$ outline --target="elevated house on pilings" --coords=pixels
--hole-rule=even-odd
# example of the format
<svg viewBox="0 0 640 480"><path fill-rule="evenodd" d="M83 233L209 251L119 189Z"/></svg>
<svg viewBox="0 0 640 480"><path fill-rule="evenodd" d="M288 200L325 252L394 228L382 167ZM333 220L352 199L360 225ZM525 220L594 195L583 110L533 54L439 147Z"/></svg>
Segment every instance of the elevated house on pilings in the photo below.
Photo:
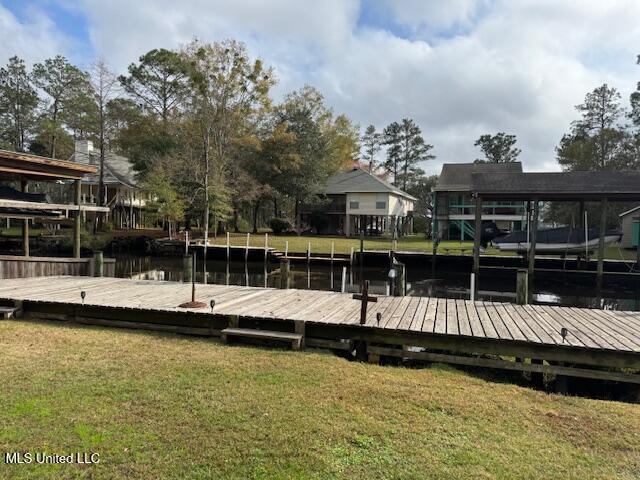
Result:
<svg viewBox="0 0 640 480"><path fill-rule="evenodd" d="M585 202L598 202L601 206L601 217L598 221L600 233L606 231L608 206L610 202L640 202L640 171L597 171L575 171L573 172L526 173L511 172L495 173L473 173L471 177L471 192L474 199L476 232L481 229L481 216L485 203L508 201L525 202L530 213L528 219L530 233L528 259L528 273L531 280L535 269L536 237L539 221L539 214L543 202L567 202L578 203L583 211ZM604 234L599 236L597 268L596 272L599 287L604 275L604 253L605 247ZM474 256L473 269L477 276L480 272L480 235L476 234L474 238Z"/></svg>
<svg viewBox="0 0 640 480"><path fill-rule="evenodd" d="M440 239L449 240L472 241L475 234L475 206L472 196L472 175L478 173L489 175L500 173L522 173L522 165L519 161L499 164L478 163L444 164L436 186L432 189L435 214L432 219L432 231L437 232ZM484 202L482 216L482 222L494 222L500 230L516 231L524 229L526 218L526 204L520 201L502 201Z"/></svg>
<svg viewBox="0 0 640 480"><path fill-rule="evenodd" d="M104 198L102 204L109 208L109 216L115 228L124 229L133 229L145 226L145 210L147 202L147 196L140 186L132 163L128 158L106 151L104 165ZM93 146L93 142L86 140L76 140L74 153L70 159L71 162L96 167L97 171L84 177L81 195L83 203L92 204L98 204L100 168L100 151Z"/></svg>
<svg viewBox="0 0 640 480"><path fill-rule="evenodd" d="M367 236L386 235L405 235L413 232L413 215L416 198L375 175L359 168L354 169L339 173L329 177L319 196L327 201L314 211L312 207L304 206L302 216L303 222L310 224L311 215L320 215L324 217L326 227L316 233L357 236L362 232Z"/></svg>

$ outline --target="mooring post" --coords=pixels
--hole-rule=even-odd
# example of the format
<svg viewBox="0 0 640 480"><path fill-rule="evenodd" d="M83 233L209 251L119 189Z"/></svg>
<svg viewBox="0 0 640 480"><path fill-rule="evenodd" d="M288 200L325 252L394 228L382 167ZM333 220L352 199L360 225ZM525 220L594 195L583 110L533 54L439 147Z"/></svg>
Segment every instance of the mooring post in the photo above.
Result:
<svg viewBox="0 0 640 480"><path fill-rule="evenodd" d="M312 243L308 242L307 255L307 264L308 268L310 264L311 252L311 244Z"/></svg>
<svg viewBox="0 0 640 480"><path fill-rule="evenodd" d="M192 273L192 266L193 262L192 257L193 253L192 255L184 255L183 258L183 281L186 282L191 281Z"/></svg>
<svg viewBox="0 0 640 480"><path fill-rule="evenodd" d="M520 305L525 305L529 303L528 288L529 284L528 277L528 270L524 269L517 269L516 296L516 303Z"/></svg>
<svg viewBox="0 0 640 480"><path fill-rule="evenodd" d="M471 301L475 301L476 297L476 282L475 273L471 273L470 276L470 299Z"/></svg>
<svg viewBox="0 0 640 480"><path fill-rule="evenodd" d="M265 246L264 259L265 263L266 263L268 255L268 233L265 233Z"/></svg>
<svg viewBox="0 0 640 480"><path fill-rule="evenodd" d="M94 277L104 277L104 257L102 251L95 251L93 255L94 269Z"/></svg>
<svg viewBox="0 0 640 480"><path fill-rule="evenodd" d="M364 232L365 231L361 230L360 235L360 249L359 260L360 276L361 292L363 287L364 281Z"/></svg>
<svg viewBox="0 0 640 480"><path fill-rule="evenodd" d="M393 267L395 270L395 278L393 283L393 287L392 296L405 296L406 292L405 271L405 266L403 263L395 262Z"/></svg>
<svg viewBox="0 0 640 480"><path fill-rule="evenodd" d="M74 258L80 258L81 254L81 213L79 208L74 217L73 236L73 248ZM74 180L74 204L79 206L81 202L81 180ZM27 257L29 255L27 250L26 255ZM29 222L26 219L25 222Z"/></svg>
<svg viewBox="0 0 640 480"><path fill-rule="evenodd" d="M346 275L347 267L345 266L343 266L342 270L341 289L341 293L345 293L346 289Z"/></svg>
<svg viewBox="0 0 640 480"><path fill-rule="evenodd" d="M189 230L185 229L184 233L185 243L185 255L188 255L189 251Z"/></svg>
<svg viewBox="0 0 640 480"><path fill-rule="evenodd" d="M353 266L354 250L353 245L350 250L350 258L349 256L350 268L354 267Z"/></svg>
<svg viewBox="0 0 640 480"><path fill-rule="evenodd" d="M481 196L476 194L475 203L475 224L474 247L473 272L476 274L476 281L479 277L480 259L481 238L482 234L482 200Z"/></svg>
<svg viewBox="0 0 640 480"><path fill-rule="evenodd" d="M640 269L640 238L637 239L636 250L636 268L637 270ZM633 220L640 222L640 217ZM639 238L640 236L640 231L639 233Z"/></svg>
<svg viewBox="0 0 640 480"><path fill-rule="evenodd" d="M230 259L230 236L229 232L226 232L226 238L227 242L226 245L226 249L227 261L231 260Z"/></svg>
<svg viewBox="0 0 640 480"><path fill-rule="evenodd" d="M601 204L601 218L599 235L598 250L597 277L597 281L598 289L602 288L602 284L604 269L605 236L607 221L607 217L608 197L603 197Z"/></svg>
<svg viewBox="0 0 640 480"><path fill-rule="evenodd" d="M195 302L195 287L196 271L197 273L196 266L196 254L197 253L193 252L192 257L191 282L192 280L192 302Z"/></svg>
<svg viewBox="0 0 640 480"><path fill-rule="evenodd" d="M335 245L334 242L332 242L331 247L331 267L333 267L334 259L334 249Z"/></svg>
<svg viewBox="0 0 640 480"><path fill-rule="evenodd" d="M280 260L280 289L290 289L290 260L285 258Z"/></svg>
<svg viewBox="0 0 640 480"><path fill-rule="evenodd" d="M250 239L250 234L248 231L246 239L245 258L245 264L248 260L249 249Z"/></svg>
<svg viewBox="0 0 640 480"><path fill-rule="evenodd" d="M528 265L529 281L533 281L534 276L535 264L535 257L536 249L537 235L539 212L539 202L537 198L532 201L531 224L529 229L530 243L529 256L528 261Z"/></svg>

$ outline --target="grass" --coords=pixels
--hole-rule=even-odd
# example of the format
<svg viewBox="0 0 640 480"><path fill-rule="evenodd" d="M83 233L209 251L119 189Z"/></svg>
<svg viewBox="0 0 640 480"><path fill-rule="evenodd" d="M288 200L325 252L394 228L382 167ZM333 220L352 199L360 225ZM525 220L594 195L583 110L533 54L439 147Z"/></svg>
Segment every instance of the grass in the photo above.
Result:
<svg viewBox="0 0 640 480"><path fill-rule="evenodd" d="M353 246L355 252L360 249L360 240L356 238L321 236L275 236L268 233L268 245L281 251L285 250L285 242L289 242L289 252L305 253L310 242L312 253L330 253L332 242L336 253L348 254ZM399 250L432 252L433 244L422 235L413 235L399 238L398 243ZM473 242L449 241L441 241L437 252L441 254L472 254ZM618 243L605 247L605 258L613 260L636 260L636 252L632 250L624 250ZM393 241L388 238L369 238L364 240L364 249L369 250L377 249L384 250L390 250ZM265 247L265 232L256 235L250 234L250 246ZM230 245L241 246L246 246L246 233L244 234L230 234ZM488 247L483 253L487 255L502 255L509 256L516 255L512 252L502 252L496 248ZM226 236L222 235L215 238L210 238L210 244L226 245Z"/></svg>
<svg viewBox="0 0 640 480"><path fill-rule="evenodd" d="M224 346L212 341L175 336L44 323L0 321L0 405L0 451L99 452L101 461L97 466L63 465L0 465L0 478L71 478L368 479L549 479L640 479L640 406L636 405L552 395L511 384L493 382L448 368L410 369L354 363L328 354Z"/></svg>

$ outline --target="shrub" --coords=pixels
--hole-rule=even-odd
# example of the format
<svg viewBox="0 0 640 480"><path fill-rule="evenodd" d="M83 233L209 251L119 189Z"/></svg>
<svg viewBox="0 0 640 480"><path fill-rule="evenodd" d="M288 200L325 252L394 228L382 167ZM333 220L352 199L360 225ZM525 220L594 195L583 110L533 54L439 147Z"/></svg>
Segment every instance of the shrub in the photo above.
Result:
<svg viewBox="0 0 640 480"><path fill-rule="evenodd" d="M282 218L272 218L269 223L271 229L275 235L280 235L290 230L292 227L291 223L287 220Z"/></svg>

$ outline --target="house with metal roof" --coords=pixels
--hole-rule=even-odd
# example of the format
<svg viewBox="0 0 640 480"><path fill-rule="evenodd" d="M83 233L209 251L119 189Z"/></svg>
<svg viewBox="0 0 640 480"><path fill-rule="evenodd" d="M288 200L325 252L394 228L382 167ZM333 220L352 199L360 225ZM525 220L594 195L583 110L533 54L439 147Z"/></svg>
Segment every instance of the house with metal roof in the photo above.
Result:
<svg viewBox="0 0 640 480"><path fill-rule="evenodd" d="M473 240L475 233L474 221L475 217L475 205L472 199L473 183L473 176L480 173L485 177L492 177L496 175L505 175L522 173L522 164L518 162L496 164L492 163L472 163L444 164L436 185L433 189L435 215L433 219L433 231L438 233L440 239L453 240ZM525 202L508 200L504 201L497 200L483 204L482 221L495 222L498 228L506 230L521 230L526 221L526 206Z"/></svg>
<svg viewBox="0 0 640 480"><path fill-rule="evenodd" d="M367 235L398 234L409 234L413 227L413 214L416 198L403 191L385 180L360 168L356 168L330 176L319 193L328 200L320 211L326 218L326 226L317 233L334 234L349 236L356 236L363 232Z"/></svg>
<svg viewBox="0 0 640 480"><path fill-rule="evenodd" d="M105 153L104 170L104 196L103 205L109 206L113 223L116 228L138 228L144 224L144 210L146 206L147 197L145 193L140 187L136 173L130 160L109 150ZM83 203L98 204L100 154L99 150L94 148L92 140L76 140L74 153L69 160L73 162L97 167L99 172L86 175L83 179L82 198Z"/></svg>

